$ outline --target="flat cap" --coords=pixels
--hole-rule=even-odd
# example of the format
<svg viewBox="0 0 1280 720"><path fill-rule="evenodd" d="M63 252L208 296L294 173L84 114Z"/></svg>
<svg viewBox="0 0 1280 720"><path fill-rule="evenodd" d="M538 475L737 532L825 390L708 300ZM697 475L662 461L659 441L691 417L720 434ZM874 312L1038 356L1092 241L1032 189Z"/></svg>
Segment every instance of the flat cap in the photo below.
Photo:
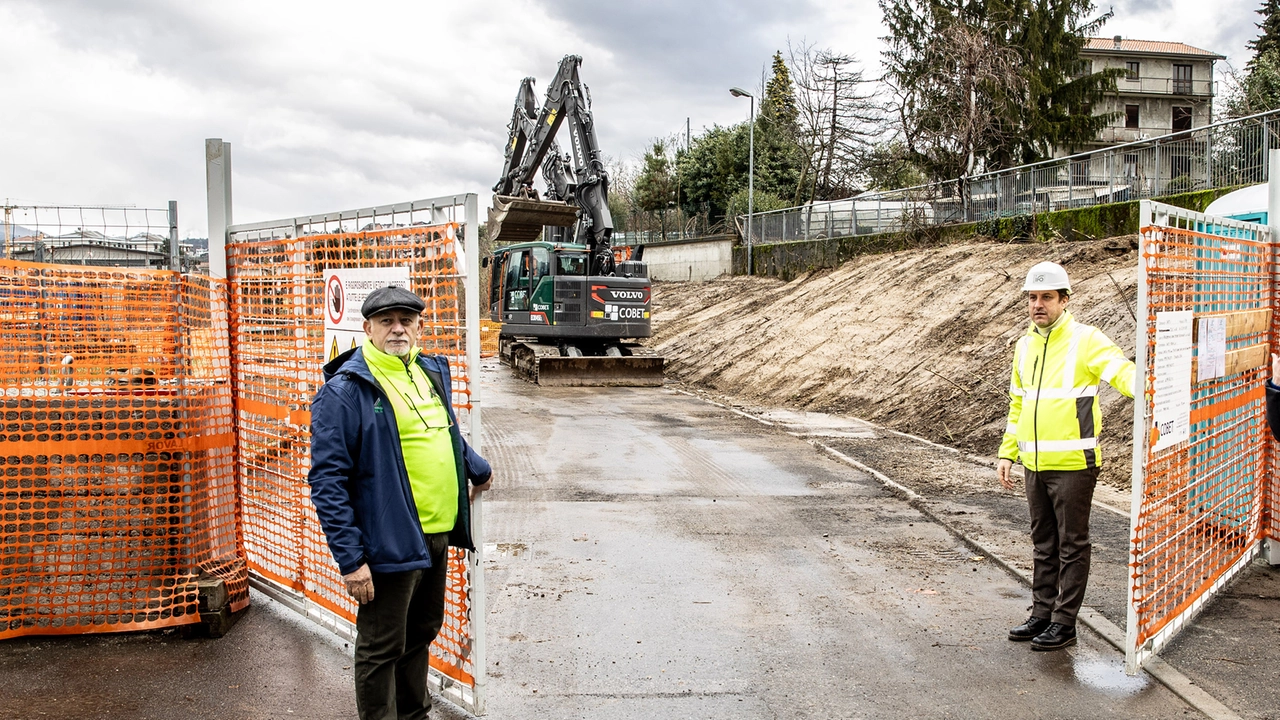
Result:
<svg viewBox="0 0 1280 720"><path fill-rule="evenodd" d="M414 293L399 286L387 286L373 291L366 298L361 308L361 312L364 318L368 319L379 313L391 310L405 310L420 314L425 308L425 303Z"/></svg>

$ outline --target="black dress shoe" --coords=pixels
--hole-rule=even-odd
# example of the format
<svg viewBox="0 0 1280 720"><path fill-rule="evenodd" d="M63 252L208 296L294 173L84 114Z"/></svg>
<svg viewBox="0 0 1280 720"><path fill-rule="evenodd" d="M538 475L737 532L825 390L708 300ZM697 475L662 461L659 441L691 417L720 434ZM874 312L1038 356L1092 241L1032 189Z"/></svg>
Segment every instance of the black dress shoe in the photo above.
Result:
<svg viewBox="0 0 1280 720"><path fill-rule="evenodd" d="M1075 627L1058 623L1051 623L1046 630L1033 638L1031 642L1032 649L1036 651L1052 651L1075 645L1077 640Z"/></svg>
<svg viewBox="0 0 1280 720"><path fill-rule="evenodd" d="M1038 618L1033 616L1022 624L1011 629L1008 635L1009 640L1017 642L1027 641L1031 640L1048 628L1051 623L1049 619L1045 618Z"/></svg>

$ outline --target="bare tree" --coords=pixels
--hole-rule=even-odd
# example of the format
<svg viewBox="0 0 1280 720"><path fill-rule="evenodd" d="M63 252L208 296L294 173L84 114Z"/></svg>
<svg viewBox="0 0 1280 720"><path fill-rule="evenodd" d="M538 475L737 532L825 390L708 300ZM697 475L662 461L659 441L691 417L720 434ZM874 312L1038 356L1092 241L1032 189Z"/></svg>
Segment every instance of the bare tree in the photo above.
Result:
<svg viewBox="0 0 1280 720"><path fill-rule="evenodd" d="M797 138L804 160L794 199L795 204L814 199L829 199L850 195L861 179L861 164L872 144L883 132L883 113L869 82L852 56L821 49L802 41L796 44L788 43L789 66L796 88Z"/></svg>
<svg viewBox="0 0 1280 720"><path fill-rule="evenodd" d="M905 140L912 154L922 159L935 177L959 177L961 194L968 202L968 179L983 170L982 159L1010 139L1002 136L999 107L1022 94L1025 84L1021 71L1021 58L1017 52L994 41L987 32L958 20L948 24L929 40L911 75L890 71L890 80L897 97L897 112Z"/></svg>

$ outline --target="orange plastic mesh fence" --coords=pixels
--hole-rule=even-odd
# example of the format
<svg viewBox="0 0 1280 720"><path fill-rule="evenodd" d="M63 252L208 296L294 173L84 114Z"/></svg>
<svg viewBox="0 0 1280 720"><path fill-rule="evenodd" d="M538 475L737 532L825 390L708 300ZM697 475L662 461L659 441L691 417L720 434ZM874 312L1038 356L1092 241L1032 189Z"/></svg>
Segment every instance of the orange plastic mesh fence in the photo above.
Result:
<svg viewBox="0 0 1280 720"><path fill-rule="evenodd" d="M0 637L136 630L199 622L197 585L204 576L224 579L234 610L248 603L247 568L239 548L225 284L167 271L81 267L0 261L0 394L4 415L0 431L0 474L3 485L3 522L0 526Z"/></svg>
<svg viewBox="0 0 1280 720"><path fill-rule="evenodd" d="M1154 403L1150 394L1146 399L1147 433L1136 438L1143 460L1140 502L1131 537L1131 649L1142 648L1167 629L1174 631L1257 547L1270 462L1264 406L1264 385L1268 372L1265 364L1201 382L1192 375L1189 440L1156 452L1151 420ZM1157 382L1155 330L1157 312L1193 310L1195 318L1274 307L1273 253L1266 232L1257 226L1217 225L1191 213L1175 213L1168 220L1179 227L1142 227L1147 299L1145 373L1148 383ZM1269 343L1271 328L1260 328L1256 333L1227 334L1227 353Z"/></svg>
<svg viewBox="0 0 1280 720"><path fill-rule="evenodd" d="M426 327L419 341L426 352L448 356L454 381L453 404L458 411L470 409L470 379L466 365L456 223L358 232L329 232L282 238L283 232L234 232L227 254L232 286L234 369L236 384L245 541L250 567L268 581L303 594L310 601L354 623L356 605L347 594L311 504L308 487L310 402L321 383L326 354L324 343L324 271L330 269L409 267L412 289L427 301ZM468 594L469 571L464 554L451 549L445 625L432 649L431 666L462 684L473 685L472 632Z"/></svg>

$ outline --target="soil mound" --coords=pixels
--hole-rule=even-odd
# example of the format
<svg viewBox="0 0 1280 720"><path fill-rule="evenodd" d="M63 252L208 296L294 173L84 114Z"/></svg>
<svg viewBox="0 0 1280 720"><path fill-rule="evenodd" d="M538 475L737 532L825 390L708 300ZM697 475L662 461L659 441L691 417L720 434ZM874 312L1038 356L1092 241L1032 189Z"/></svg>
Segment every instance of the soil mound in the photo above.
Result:
<svg viewBox="0 0 1280 720"><path fill-rule="evenodd" d="M1135 236L1096 241L1037 244L975 243L868 256L787 282L769 278L729 277L702 283L659 283L655 289L654 338L649 342L668 358L668 376L753 404L849 414L979 455L995 457L1005 424L1013 344L1029 327L1021 286L1029 267L1046 259L1062 264L1070 274L1075 292L1069 307L1077 320L1099 327L1132 358L1134 351L1137 256ZM1102 389L1104 481L1122 489L1129 486L1133 402L1107 386Z"/></svg>

